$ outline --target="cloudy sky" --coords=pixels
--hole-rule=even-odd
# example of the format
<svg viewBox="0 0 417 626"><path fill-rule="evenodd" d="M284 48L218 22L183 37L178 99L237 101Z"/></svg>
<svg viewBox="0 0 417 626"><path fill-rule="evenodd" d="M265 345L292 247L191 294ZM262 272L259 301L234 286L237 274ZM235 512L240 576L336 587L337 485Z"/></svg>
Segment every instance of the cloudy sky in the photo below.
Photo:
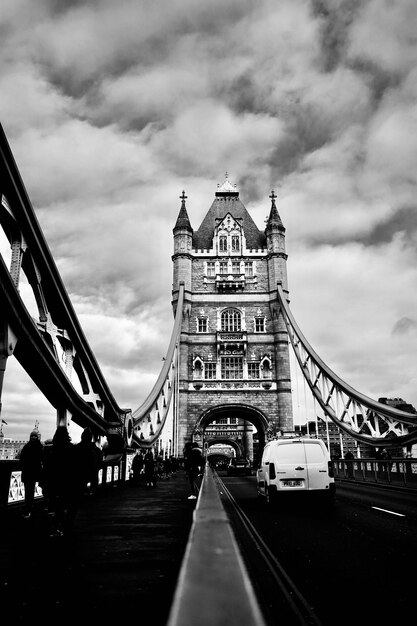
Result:
<svg viewBox="0 0 417 626"><path fill-rule="evenodd" d="M179 194L185 189L191 225L197 229L227 171L259 228L264 229L272 187L277 191L279 212L287 230L288 272L292 311L309 342L330 367L349 384L370 397L400 397L417 406L417 105L417 2L411 0L175 0L1 0L0 118L44 233L90 345L120 407L135 409L143 402L157 378L171 333L172 231L180 206ZM2 400L5 436L25 438L38 418L43 439L53 435L56 415L12 357L7 367ZM7 261L8 250L1 232L0 248ZM296 419L300 400L294 384Z"/></svg>

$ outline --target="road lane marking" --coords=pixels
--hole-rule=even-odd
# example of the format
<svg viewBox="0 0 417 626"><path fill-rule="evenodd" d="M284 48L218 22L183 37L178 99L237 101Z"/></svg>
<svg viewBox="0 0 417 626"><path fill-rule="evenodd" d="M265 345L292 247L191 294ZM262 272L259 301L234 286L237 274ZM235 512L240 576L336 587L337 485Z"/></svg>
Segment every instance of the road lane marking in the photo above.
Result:
<svg viewBox="0 0 417 626"><path fill-rule="evenodd" d="M392 511L378 507L374 506L371 507L371 508L385 512L395 515L403 517L405 517L405 515Z"/></svg>

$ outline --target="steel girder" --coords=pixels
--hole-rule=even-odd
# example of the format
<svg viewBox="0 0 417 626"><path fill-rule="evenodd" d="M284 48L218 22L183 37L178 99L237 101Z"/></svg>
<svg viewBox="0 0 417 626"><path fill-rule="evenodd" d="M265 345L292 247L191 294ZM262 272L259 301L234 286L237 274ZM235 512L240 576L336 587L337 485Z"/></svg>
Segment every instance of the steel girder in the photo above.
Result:
<svg viewBox="0 0 417 626"><path fill-rule="evenodd" d="M168 431L173 432L175 419L178 382L179 341L184 304L184 283L180 282L173 329L168 349L162 369L152 390L140 407L133 412L133 443L141 447L152 447L159 438L164 428Z"/></svg>
<svg viewBox="0 0 417 626"><path fill-rule="evenodd" d="M9 272L0 255L0 319L3 341L0 349L3 361L13 354L44 395L60 413L69 411L76 423L83 427L90 426L96 434L117 436L130 446L132 434L131 410L120 408L113 397L83 332L37 219L3 130L0 124L0 224L9 240L12 251L11 267ZM38 319L32 319L19 293L19 282L21 271L25 273L38 308ZM76 390L70 380L75 371L78 377L82 393ZM8 335L13 337L12 345L6 345Z"/></svg>
<svg viewBox="0 0 417 626"><path fill-rule="evenodd" d="M282 287L279 283L277 289L282 314L297 361L314 397L317 401L325 414L343 431L358 441L373 446L393 447L406 445L417 441L417 416L376 401L355 390L334 373L315 352L300 330L289 308L287 293L283 291Z"/></svg>

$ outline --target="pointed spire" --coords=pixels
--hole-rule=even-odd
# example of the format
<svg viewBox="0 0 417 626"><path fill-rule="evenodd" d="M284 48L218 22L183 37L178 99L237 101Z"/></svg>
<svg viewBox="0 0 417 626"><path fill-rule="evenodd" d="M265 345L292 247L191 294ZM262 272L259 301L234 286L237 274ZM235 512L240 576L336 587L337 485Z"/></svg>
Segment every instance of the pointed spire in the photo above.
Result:
<svg viewBox="0 0 417 626"><path fill-rule="evenodd" d="M181 206L175 226L174 231L177 229L186 229L192 232L192 228L190 222L186 208L185 200L188 198L185 194L185 191L183 191L180 197L181 201Z"/></svg>
<svg viewBox="0 0 417 626"><path fill-rule="evenodd" d="M270 194L269 197L271 200L271 207L269 217L267 223L267 227L273 224L277 225L282 228L283 228L282 220L281 219L279 215L278 210L276 206L275 200L277 197L273 189Z"/></svg>

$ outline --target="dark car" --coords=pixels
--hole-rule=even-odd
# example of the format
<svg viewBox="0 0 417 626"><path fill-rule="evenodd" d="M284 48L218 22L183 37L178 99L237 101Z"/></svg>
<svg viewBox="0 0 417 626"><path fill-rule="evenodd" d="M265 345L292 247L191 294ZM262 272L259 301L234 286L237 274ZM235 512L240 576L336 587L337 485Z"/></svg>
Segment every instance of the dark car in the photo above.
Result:
<svg viewBox="0 0 417 626"><path fill-rule="evenodd" d="M241 474L246 475L252 475L252 470L250 460L243 458L240 459L231 459L228 466L227 471L227 475L231 476L232 475L237 475Z"/></svg>

